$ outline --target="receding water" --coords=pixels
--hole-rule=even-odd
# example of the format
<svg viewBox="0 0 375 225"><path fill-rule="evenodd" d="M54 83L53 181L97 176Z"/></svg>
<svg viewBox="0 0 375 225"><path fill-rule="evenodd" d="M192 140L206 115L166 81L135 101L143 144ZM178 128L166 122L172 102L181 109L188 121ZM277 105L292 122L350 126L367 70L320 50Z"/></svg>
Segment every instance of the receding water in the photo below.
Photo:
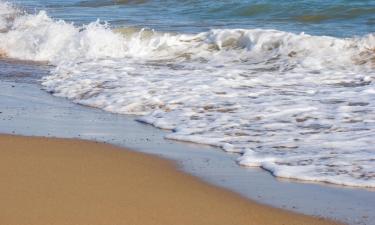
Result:
<svg viewBox="0 0 375 225"><path fill-rule="evenodd" d="M375 187L375 24L375 1L149 1L143 0L103 1L17 1L16 5L0 2L0 57L32 61L51 65L51 72L40 80L46 90L55 95L68 98L74 102L99 108L116 113L139 115L138 120L160 128L173 130L166 138L212 145L239 154L238 163L244 166L260 167L279 177L307 180L362 187Z"/></svg>

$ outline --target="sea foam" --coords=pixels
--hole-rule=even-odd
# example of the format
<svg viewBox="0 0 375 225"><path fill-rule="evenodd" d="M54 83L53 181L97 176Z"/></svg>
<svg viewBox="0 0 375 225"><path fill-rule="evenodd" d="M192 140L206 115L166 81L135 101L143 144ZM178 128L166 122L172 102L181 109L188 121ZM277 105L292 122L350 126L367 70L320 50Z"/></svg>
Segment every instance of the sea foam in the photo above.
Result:
<svg viewBox="0 0 375 225"><path fill-rule="evenodd" d="M275 30L253 29L218 29L196 34L184 34L160 32L148 29L126 28L112 30L109 25L98 21L82 26L78 26L50 18L44 10L34 14L23 13L6 3L0 3L0 49L9 57L25 60L46 61L55 66L49 76L43 78L42 83L46 90L57 96L66 97L77 103L97 107L110 112L139 115L138 120L160 128L172 130L165 138L200 143L221 147L225 151L239 153L238 163L244 166L261 167L279 177L363 187L375 187L375 114L374 110L375 96L375 33L360 37L344 38L298 34Z"/></svg>

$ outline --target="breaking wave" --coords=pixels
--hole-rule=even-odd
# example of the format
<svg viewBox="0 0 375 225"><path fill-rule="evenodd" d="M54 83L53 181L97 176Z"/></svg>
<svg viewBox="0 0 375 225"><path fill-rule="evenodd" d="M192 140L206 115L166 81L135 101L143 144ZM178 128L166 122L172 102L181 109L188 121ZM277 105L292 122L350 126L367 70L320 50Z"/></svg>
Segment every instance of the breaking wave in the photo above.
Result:
<svg viewBox="0 0 375 225"><path fill-rule="evenodd" d="M111 29L110 25L97 21L78 27L64 21L51 19L44 10L32 15L22 12L8 3L0 2L0 56L25 60L46 61L55 66L49 76L43 78L42 83L48 91L55 95L68 98L75 102L117 113L141 115L138 120L160 128L173 130L166 137L171 139L201 143L220 147L226 151L240 153L238 164L246 166L259 166L281 177L363 187L375 187L375 108L375 34L369 34L361 37L343 38L298 34L275 30L253 29L217 29L195 34L168 33L134 27Z"/></svg>

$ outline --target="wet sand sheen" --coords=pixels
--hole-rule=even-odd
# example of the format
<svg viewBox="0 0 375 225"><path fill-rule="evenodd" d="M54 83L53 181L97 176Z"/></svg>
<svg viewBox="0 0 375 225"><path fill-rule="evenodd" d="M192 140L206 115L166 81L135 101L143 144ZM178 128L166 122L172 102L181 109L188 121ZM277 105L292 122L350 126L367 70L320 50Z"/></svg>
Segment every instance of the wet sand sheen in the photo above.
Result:
<svg viewBox="0 0 375 225"><path fill-rule="evenodd" d="M0 137L0 175L1 179L0 192L0 223L10 225L70 224L81 225L102 225L117 224L146 225L150 224L161 225L173 224L206 225L213 224L217 225L242 224L272 225L277 224L299 225L308 224L337 224L333 222L297 214L261 205L247 200L237 195L219 188L206 184L194 177L182 173L176 170L174 165L168 161L151 156L122 149L110 145L78 140L21 137L4 135Z"/></svg>

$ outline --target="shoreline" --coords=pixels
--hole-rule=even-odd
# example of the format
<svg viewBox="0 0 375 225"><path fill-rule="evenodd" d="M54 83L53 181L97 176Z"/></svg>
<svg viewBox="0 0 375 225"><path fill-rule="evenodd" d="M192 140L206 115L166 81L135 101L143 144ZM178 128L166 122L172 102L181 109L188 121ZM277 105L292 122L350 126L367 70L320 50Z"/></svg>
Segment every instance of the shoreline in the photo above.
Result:
<svg viewBox="0 0 375 225"><path fill-rule="evenodd" d="M36 224L138 224L142 225L153 224L253 224L261 225L284 224L296 225L311 224L321 225L326 224L340 224L336 222L294 213L259 204L239 196L239 195L203 182L197 178L179 171L173 162L153 156L113 146L108 144L98 143L75 139L63 139L39 137L27 137L7 135L0 135L0 164L3 182L0 187L2 215L0 221L9 225Z"/></svg>
<svg viewBox="0 0 375 225"><path fill-rule="evenodd" d="M5 210L0 210L0 222L11 225L36 224L79 224L107 225L108 221L120 224L219 224L279 223L288 224L298 216L314 217L327 223L331 221L351 225L375 225L375 189L372 171L373 116L373 85L375 58L370 56L375 50L371 27L355 26L366 23L372 14L365 13L358 19L315 21L301 24L298 18L284 10L291 20L263 25L262 18L268 20L275 4L270 4L271 11L257 14L253 24L245 22L253 15L234 16L243 13L242 7L229 7L212 14L211 9L218 8L216 3L183 4L168 12L140 15L161 4L130 4L125 7L110 5L82 5L72 1L55 4L34 1L14 4L6 1L0 2L0 89L0 161L5 187L0 187L0 204ZM171 204L169 196L179 190L172 188L164 195L165 188L154 195L154 186L172 187L180 182L161 182L173 172L182 183L196 181L199 186L183 186L189 193L177 198L181 201ZM3 156L1 140L14 140L27 143L36 142L41 147L16 155ZM193 203L208 210L179 210L185 201L194 202L193 190L205 190L229 200L215 200L216 196L203 196ZM60 144L79 147L78 151L58 150ZM321 8L318 3L299 7L308 11ZM221 212L211 213L212 207L202 207L207 200ZM342 34L332 31L346 29L348 25L356 29ZM105 149L82 153L80 147ZM364 4L359 8L367 10L372 4ZM359 9L358 5L348 4L348 8ZM193 16L206 18L204 24ZM214 215L225 216L228 211L231 217L218 218ZM223 15L224 20L217 21L217 15ZM127 157L134 154L142 160ZM247 9L248 2L239 2ZM209 215L209 222L200 219ZM138 118L133 113L147 115ZM151 182L144 186L145 177ZM152 172L139 176L145 170ZM249 206L251 214L244 212ZM326 27L314 26L316 22ZM26 150L33 146L24 145Z"/></svg>
<svg viewBox="0 0 375 225"><path fill-rule="evenodd" d="M0 81L0 87L4 90L0 96L0 100L4 103L0 117L0 133L13 134L28 136L38 136L68 138L74 138L104 142L131 149L135 151L159 156L177 163L180 169L209 183L222 188L235 192L248 199L274 207L308 215L337 220L349 224L373 225L375 215L372 210L374 206L373 199L375 192L366 190L346 188L340 188L323 184L309 184L276 179L267 172L256 168L241 168L235 162L235 155L231 156L219 149L208 146L177 142L164 139L165 131L134 121L134 117L108 113L100 110L74 104L65 99L53 97L42 90L38 83L30 79ZM17 71L23 67L16 67ZM32 69L32 73L38 72Z"/></svg>

